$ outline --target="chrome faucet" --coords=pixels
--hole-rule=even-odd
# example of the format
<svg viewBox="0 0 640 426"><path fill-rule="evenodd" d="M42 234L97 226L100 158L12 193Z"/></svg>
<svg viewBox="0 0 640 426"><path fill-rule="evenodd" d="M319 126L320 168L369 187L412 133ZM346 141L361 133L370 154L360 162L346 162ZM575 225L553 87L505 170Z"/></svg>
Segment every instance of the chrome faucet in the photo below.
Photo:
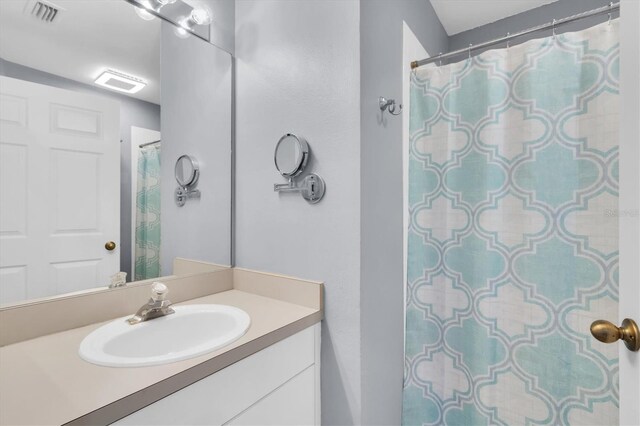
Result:
<svg viewBox="0 0 640 426"><path fill-rule="evenodd" d="M149 320L168 315L173 314L175 311L170 307L172 303L167 299L168 289L163 283L158 282L154 282L151 289L152 295L148 302L139 309L134 316L128 319L127 322L132 325Z"/></svg>

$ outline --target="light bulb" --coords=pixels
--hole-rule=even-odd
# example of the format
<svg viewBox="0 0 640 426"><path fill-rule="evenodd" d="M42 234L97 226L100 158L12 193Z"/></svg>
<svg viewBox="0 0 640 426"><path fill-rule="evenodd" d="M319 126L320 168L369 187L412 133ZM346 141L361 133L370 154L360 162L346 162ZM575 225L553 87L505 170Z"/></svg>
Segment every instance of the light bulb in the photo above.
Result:
<svg viewBox="0 0 640 426"><path fill-rule="evenodd" d="M202 25L208 25L210 24L212 20L210 14L204 9L193 9L191 13L190 18L195 24Z"/></svg>
<svg viewBox="0 0 640 426"><path fill-rule="evenodd" d="M189 31L187 31L187 29L180 27L175 27L174 31L176 35L180 38L184 39L188 37L189 35Z"/></svg>
<svg viewBox="0 0 640 426"><path fill-rule="evenodd" d="M142 19L148 21L152 20L156 17L155 16L145 9L140 7L135 7L134 9L136 14Z"/></svg>

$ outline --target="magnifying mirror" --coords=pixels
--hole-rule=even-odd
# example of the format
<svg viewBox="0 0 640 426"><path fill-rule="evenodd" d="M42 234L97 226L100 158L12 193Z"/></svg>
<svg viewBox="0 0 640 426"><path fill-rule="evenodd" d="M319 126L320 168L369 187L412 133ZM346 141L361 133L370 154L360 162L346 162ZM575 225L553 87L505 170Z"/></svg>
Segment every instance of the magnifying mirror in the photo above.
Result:
<svg viewBox="0 0 640 426"><path fill-rule="evenodd" d="M300 193L305 200L312 204L319 202L324 197L325 185L324 181L321 177L314 173L307 175L299 184L294 181L294 177L300 174L304 169L307 163L310 153L309 146L306 140L302 137L287 133L278 142L275 149L274 158L276 167L278 171L283 177L288 178L288 183L284 184L274 184L274 191L279 192L291 192Z"/></svg>
<svg viewBox="0 0 640 426"><path fill-rule="evenodd" d="M176 189L174 194L176 204L181 207L184 206L187 200L193 198L200 198L200 191L194 188L197 183L199 176L199 170L198 163L195 159L188 155L182 155L177 159L175 166L175 178L179 185Z"/></svg>
<svg viewBox="0 0 640 426"><path fill-rule="evenodd" d="M196 184L199 176L199 169L197 161L189 155L182 155L177 159L175 166L175 176L176 180L181 187L187 187L192 186Z"/></svg>
<svg viewBox="0 0 640 426"><path fill-rule="evenodd" d="M282 176L289 178L295 177L301 173L305 167L309 156L309 147L307 142L304 138L288 133L283 136L278 142L275 149L274 158L276 167Z"/></svg>

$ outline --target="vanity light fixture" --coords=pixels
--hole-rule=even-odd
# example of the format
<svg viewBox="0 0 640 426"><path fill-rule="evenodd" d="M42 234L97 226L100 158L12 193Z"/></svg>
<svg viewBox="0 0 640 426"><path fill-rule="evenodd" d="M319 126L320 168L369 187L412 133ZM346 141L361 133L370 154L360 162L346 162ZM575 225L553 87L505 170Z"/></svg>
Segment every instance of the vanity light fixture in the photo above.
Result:
<svg viewBox="0 0 640 426"><path fill-rule="evenodd" d="M178 0L138 0L138 3L142 4L146 9L151 9L157 12L159 12L164 6L175 3Z"/></svg>
<svg viewBox="0 0 640 426"><path fill-rule="evenodd" d="M138 7L134 7L135 13L142 19L148 21L155 19L155 16L149 12L146 8Z"/></svg>
<svg viewBox="0 0 640 426"><path fill-rule="evenodd" d="M197 25L209 25L212 21L211 16L207 10L203 9L193 9L188 17L184 18L180 21L180 25L186 30L191 31Z"/></svg>
<svg viewBox="0 0 640 426"><path fill-rule="evenodd" d="M209 25L212 21L211 17L208 11L204 9L193 9L190 15L190 20L192 20L195 24L200 25Z"/></svg>
<svg viewBox="0 0 640 426"><path fill-rule="evenodd" d="M135 12L141 19L149 21L154 19L155 17L150 11L160 12L161 8L164 6L175 3L178 0L138 0L138 3L143 7L135 7Z"/></svg>
<svg viewBox="0 0 640 426"><path fill-rule="evenodd" d="M146 82L139 78L109 69L103 72L95 81L96 84L107 88L113 90L130 94L136 93L146 86Z"/></svg>
<svg viewBox="0 0 640 426"><path fill-rule="evenodd" d="M182 27L176 26L174 29L174 33L180 38L185 39L189 36L190 32L186 29Z"/></svg>
<svg viewBox="0 0 640 426"><path fill-rule="evenodd" d="M211 24L212 20L210 12L204 8L193 8L187 4L191 10L188 15L183 15L176 20L178 25L175 31L178 36L182 38L186 38L190 32L194 32L195 26L207 26ZM134 4L135 13L142 19L150 21L156 17L164 6L176 3L178 0L126 0Z"/></svg>

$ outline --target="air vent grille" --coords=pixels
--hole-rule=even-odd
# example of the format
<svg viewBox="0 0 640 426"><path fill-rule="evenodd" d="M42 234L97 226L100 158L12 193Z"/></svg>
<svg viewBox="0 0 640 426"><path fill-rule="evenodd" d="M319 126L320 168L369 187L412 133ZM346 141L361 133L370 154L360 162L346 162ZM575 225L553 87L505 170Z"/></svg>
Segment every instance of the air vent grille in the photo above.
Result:
<svg viewBox="0 0 640 426"><path fill-rule="evenodd" d="M52 23L55 19L59 17L60 12L60 8L42 1L35 1L33 7L31 11L31 15L36 18L40 20L48 23Z"/></svg>

